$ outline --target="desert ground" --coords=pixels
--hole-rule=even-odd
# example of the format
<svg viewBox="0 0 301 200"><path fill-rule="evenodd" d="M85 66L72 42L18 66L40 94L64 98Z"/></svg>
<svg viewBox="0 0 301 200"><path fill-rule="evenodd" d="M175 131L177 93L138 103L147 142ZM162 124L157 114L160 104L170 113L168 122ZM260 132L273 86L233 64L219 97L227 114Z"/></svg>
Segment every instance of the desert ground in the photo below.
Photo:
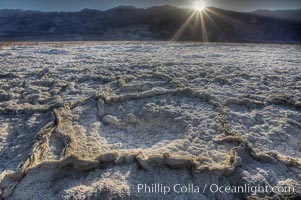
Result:
<svg viewBox="0 0 301 200"><path fill-rule="evenodd" d="M36 43L13 43L0 46L0 199L20 200L73 199L234 199L301 197L301 46L280 44L245 44L145 42L38 42ZM227 193L213 192L204 188L213 184L224 186L249 186L292 187L296 191L289 193ZM193 184L205 190L198 192L143 193L137 191L137 184L155 184L172 185L178 184L185 185Z"/></svg>

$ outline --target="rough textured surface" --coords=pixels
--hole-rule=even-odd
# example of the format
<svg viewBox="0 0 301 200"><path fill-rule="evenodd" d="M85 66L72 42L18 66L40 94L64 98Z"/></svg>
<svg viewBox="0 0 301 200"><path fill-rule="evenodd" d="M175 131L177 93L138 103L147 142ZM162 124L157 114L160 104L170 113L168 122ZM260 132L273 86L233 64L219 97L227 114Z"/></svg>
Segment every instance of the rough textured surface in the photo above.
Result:
<svg viewBox="0 0 301 200"><path fill-rule="evenodd" d="M218 44L201 45L193 43L181 43L177 44L153 42L142 43L134 42L85 42L83 43L17 43L0 46L0 199L96 199L107 198L140 199L145 198L168 199L228 199L249 198L251 194L214 194L209 192L180 194L171 193L166 196L158 194L138 194L133 187L139 183L160 183L168 185L193 183L201 187L206 184L239 185L247 184L277 186L286 185L295 187L297 191L295 195L300 195L301 181L301 75L300 45Z"/></svg>

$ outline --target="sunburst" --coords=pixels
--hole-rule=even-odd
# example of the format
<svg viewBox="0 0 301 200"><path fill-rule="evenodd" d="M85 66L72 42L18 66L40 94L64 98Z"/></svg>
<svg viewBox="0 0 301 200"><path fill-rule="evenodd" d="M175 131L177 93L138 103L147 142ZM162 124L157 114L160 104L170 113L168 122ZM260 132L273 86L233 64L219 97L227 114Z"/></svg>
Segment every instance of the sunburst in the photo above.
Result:
<svg viewBox="0 0 301 200"><path fill-rule="evenodd" d="M201 28L201 35L195 37L200 38L204 42L208 42L205 20L204 15L206 13L207 7L207 0L195 0L193 1L192 2L192 7L191 5L192 11L192 13L191 14L181 27L179 29L172 39L173 41L177 41L183 34L186 30L191 24L193 21L193 29L197 32L198 27Z"/></svg>
<svg viewBox="0 0 301 200"><path fill-rule="evenodd" d="M221 12L217 12L214 8L208 7L210 3L210 0L192 0L190 7L192 9L186 20L179 28L171 40L175 41L179 40L186 31L192 31L191 37L192 40L196 40L201 41L205 43L209 42L208 32L207 25L214 28L218 33L222 33L224 31L215 23L215 19L218 18L222 21L232 26L234 26L239 30L248 30L254 32L256 31L240 21L230 16L226 15Z"/></svg>
<svg viewBox="0 0 301 200"><path fill-rule="evenodd" d="M195 0L193 3L193 9L199 12L202 12L206 9L207 3L205 0Z"/></svg>

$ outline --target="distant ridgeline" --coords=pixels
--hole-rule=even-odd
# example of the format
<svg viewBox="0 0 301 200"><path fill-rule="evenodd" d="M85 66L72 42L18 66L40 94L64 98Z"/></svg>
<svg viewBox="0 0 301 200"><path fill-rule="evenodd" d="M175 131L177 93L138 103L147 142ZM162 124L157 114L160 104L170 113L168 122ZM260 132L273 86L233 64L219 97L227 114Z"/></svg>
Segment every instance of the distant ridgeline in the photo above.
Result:
<svg viewBox="0 0 301 200"><path fill-rule="evenodd" d="M301 43L301 19L295 19L289 14L290 10L285 12L285 17L279 17L274 13L270 13L267 11L260 11L249 13L245 13L230 11L214 8L207 8L205 11L197 13L190 9L185 9L169 6L162 6L145 9L139 9L132 7L127 7L121 6L105 11L85 9L79 12L47 12L33 11L11 10L0 10L0 40L91 40L169 40L194 41L225 42L268 42L291 43ZM295 10L296 16L300 16L301 10Z"/></svg>

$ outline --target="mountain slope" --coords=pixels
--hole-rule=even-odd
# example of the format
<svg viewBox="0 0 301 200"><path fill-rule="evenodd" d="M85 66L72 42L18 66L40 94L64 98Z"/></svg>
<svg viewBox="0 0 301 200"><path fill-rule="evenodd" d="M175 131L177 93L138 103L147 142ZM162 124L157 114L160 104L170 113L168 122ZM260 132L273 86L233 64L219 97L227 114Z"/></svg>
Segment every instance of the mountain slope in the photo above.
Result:
<svg viewBox="0 0 301 200"><path fill-rule="evenodd" d="M274 11L268 10L257 10L251 13L253 14L257 14L262 16L266 16L281 19L285 19L294 21L298 21L301 22L301 9L298 9L294 10L278 10Z"/></svg>
<svg viewBox="0 0 301 200"><path fill-rule="evenodd" d="M133 7L123 6L104 11L85 9L79 12L47 12L33 11L11 10L0 10L0 40L22 40L25 38L32 40L63 39L78 40L82 39L103 40L105 35L110 35L110 40L125 39L133 39L137 40L149 39L168 40L176 37L177 40L197 41L230 42L301 42L301 22L273 18L251 13L243 13L213 8L208 8L208 11L203 16L204 25L202 26L200 22L200 16L195 15L183 30L179 32L182 26L193 13L191 9L183 9L167 5L143 9L138 9ZM110 34L114 32L121 32L117 34ZM206 30L206 35L203 34Z"/></svg>

